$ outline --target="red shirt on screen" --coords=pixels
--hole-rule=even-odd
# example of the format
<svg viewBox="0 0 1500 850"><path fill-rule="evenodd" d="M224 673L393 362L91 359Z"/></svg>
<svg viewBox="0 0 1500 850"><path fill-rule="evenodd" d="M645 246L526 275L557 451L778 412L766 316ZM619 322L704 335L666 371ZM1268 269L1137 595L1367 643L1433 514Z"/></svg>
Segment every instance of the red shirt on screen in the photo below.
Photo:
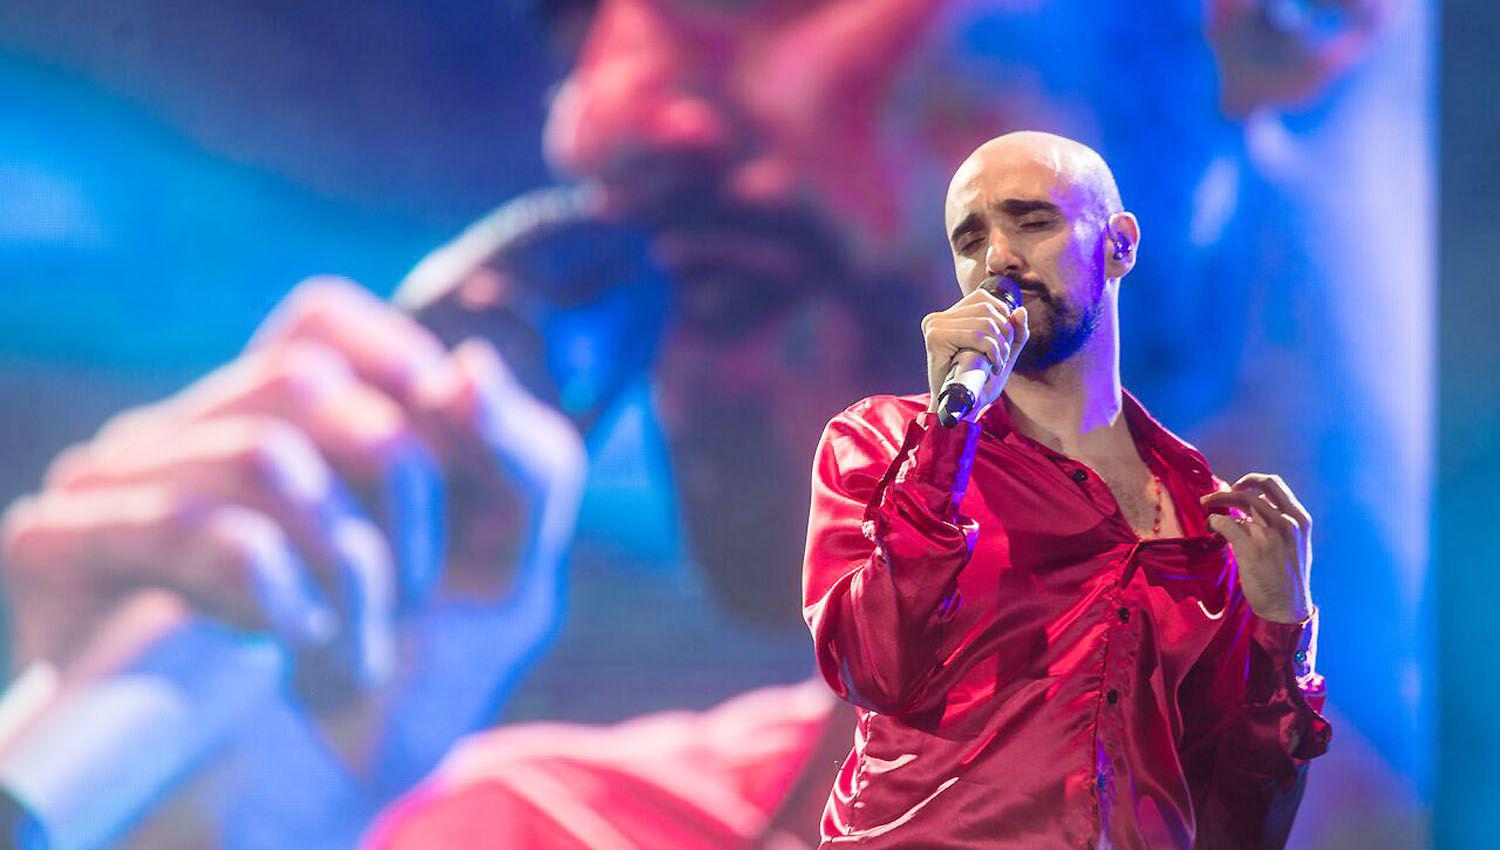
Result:
<svg viewBox="0 0 1500 850"><path fill-rule="evenodd" d="M944 430L926 410L927 396L872 397L830 421L816 453L803 602L822 675L838 695L860 707L857 738L830 796L822 825L823 847L1215 849L1282 847L1299 799L1307 760L1325 752L1331 729L1321 714L1322 678L1293 662L1314 624L1277 624L1254 615L1239 588L1236 563L1225 540L1210 531L1198 498L1220 486L1199 452L1167 431L1126 393L1124 414L1140 454L1172 496L1185 537L1142 540L1127 522L1105 482L1085 465L1042 446L1014 429L1003 401L992 406L979 421Z"/></svg>
<svg viewBox="0 0 1500 850"><path fill-rule="evenodd" d="M477 735L461 743L429 779L384 813L365 841L365 850L780 850L810 850L817 842L817 804L833 770L833 754L826 765L807 764L831 734L847 745L853 723L819 680L762 688L738 696L707 711L668 711L602 727L557 723L520 724ZM816 795L790 813L783 811L810 768L820 780Z"/></svg>

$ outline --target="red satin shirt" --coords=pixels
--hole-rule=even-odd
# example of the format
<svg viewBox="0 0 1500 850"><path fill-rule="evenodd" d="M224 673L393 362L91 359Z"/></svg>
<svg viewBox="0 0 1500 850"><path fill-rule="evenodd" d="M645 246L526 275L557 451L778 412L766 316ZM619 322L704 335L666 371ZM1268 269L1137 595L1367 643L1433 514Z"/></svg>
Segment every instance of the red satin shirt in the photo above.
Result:
<svg viewBox="0 0 1500 850"><path fill-rule="evenodd" d="M1236 563L1226 541L1209 529L1198 498L1220 486L1199 452L1167 431L1126 393L1124 413L1139 452L1172 495L1185 538L1142 540L1129 525L1104 481L1087 466L1016 432L1003 403L993 405L978 423L943 430L926 410L927 396L877 397L860 402L829 422L816 453L804 582L804 608L822 675L838 695L860 707L856 740L830 795L822 824L823 848L1229 849L1282 847L1301 795L1307 760L1325 752L1331 729L1321 714L1323 682L1298 653L1316 624L1277 624L1254 615L1239 588Z"/></svg>
<svg viewBox="0 0 1500 850"><path fill-rule="evenodd" d="M383 813L361 846L365 850L805 850L815 844L818 794L802 800L802 775L809 770L826 777L834 758L824 738L834 732L846 742L852 724L821 682L811 681L750 691L703 712L671 711L647 715L608 727L543 722L506 726L462 740L428 779Z"/></svg>

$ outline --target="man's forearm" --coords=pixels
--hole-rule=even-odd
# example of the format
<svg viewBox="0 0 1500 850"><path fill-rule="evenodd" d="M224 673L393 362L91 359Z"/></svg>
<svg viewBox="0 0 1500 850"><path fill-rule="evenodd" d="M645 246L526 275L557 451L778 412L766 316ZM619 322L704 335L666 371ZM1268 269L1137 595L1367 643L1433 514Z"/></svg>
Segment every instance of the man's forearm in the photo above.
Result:
<svg viewBox="0 0 1500 850"><path fill-rule="evenodd" d="M894 459L875 442L868 442L860 422L831 425L820 450L806 568L810 592L818 584L826 588L805 608L823 674L842 697L884 713L903 714L920 708L923 684L939 661L947 623L957 608L956 580L972 551L978 528L959 513L978 437L978 426L966 422L953 429L940 428L931 414L923 414L909 425Z"/></svg>

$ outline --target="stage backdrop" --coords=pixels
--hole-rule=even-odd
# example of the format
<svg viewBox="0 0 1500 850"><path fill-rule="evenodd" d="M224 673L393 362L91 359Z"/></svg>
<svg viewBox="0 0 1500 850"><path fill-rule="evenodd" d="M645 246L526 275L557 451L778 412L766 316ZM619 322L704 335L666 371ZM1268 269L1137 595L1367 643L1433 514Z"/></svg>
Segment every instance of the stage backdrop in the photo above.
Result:
<svg viewBox="0 0 1500 850"><path fill-rule="evenodd" d="M1282 474L1316 518L1313 577L1334 741L1313 766L1294 848L1408 848L1426 845L1431 787L1427 594L1432 451L1434 258L1430 4L1423 0L1184 0L1147 4L1078 0L836 0L815 4L633 0L533 4L21 1L0 10L0 502L42 492L53 459L122 411L165 398L235 361L278 303L308 275L342 274L426 324L447 344L487 337L528 392L571 422L587 446L587 478L567 559L536 556L537 523L522 507L492 555L499 594L453 581L403 600L398 684L352 721L368 695L310 696L297 653L256 710L213 723L99 834L143 847L207 840L225 847L350 847L376 814L416 783L466 731L535 722L612 723L663 709L703 709L754 688L809 679L814 670L797 600L809 463L821 423L866 393L923 391L918 318L957 296L940 219L947 176L971 147L1005 130L1034 127L1076 137L1102 152L1143 229L1139 264L1121 291L1124 382L1165 424L1201 448L1224 479L1260 470ZM474 493L440 468L433 549L457 550ZM7 580L12 623L38 617L24 581ZM91 633L99 624L74 616L59 631ZM370 508L390 536L399 518ZM11 677L33 660L14 648Z"/></svg>

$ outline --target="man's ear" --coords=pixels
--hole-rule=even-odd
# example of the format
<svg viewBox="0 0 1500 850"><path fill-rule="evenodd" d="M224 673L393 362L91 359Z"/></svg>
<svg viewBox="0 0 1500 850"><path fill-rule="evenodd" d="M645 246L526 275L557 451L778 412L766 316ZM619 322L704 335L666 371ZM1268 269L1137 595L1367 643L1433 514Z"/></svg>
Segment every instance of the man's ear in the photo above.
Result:
<svg viewBox="0 0 1500 850"><path fill-rule="evenodd" d="M1118 212L1111 215L1106 225L1105 234L1106 277L1118 279L1125 276L1134 266L1139 252L1140 236L1139 223L1132 212Z"/></svg>

